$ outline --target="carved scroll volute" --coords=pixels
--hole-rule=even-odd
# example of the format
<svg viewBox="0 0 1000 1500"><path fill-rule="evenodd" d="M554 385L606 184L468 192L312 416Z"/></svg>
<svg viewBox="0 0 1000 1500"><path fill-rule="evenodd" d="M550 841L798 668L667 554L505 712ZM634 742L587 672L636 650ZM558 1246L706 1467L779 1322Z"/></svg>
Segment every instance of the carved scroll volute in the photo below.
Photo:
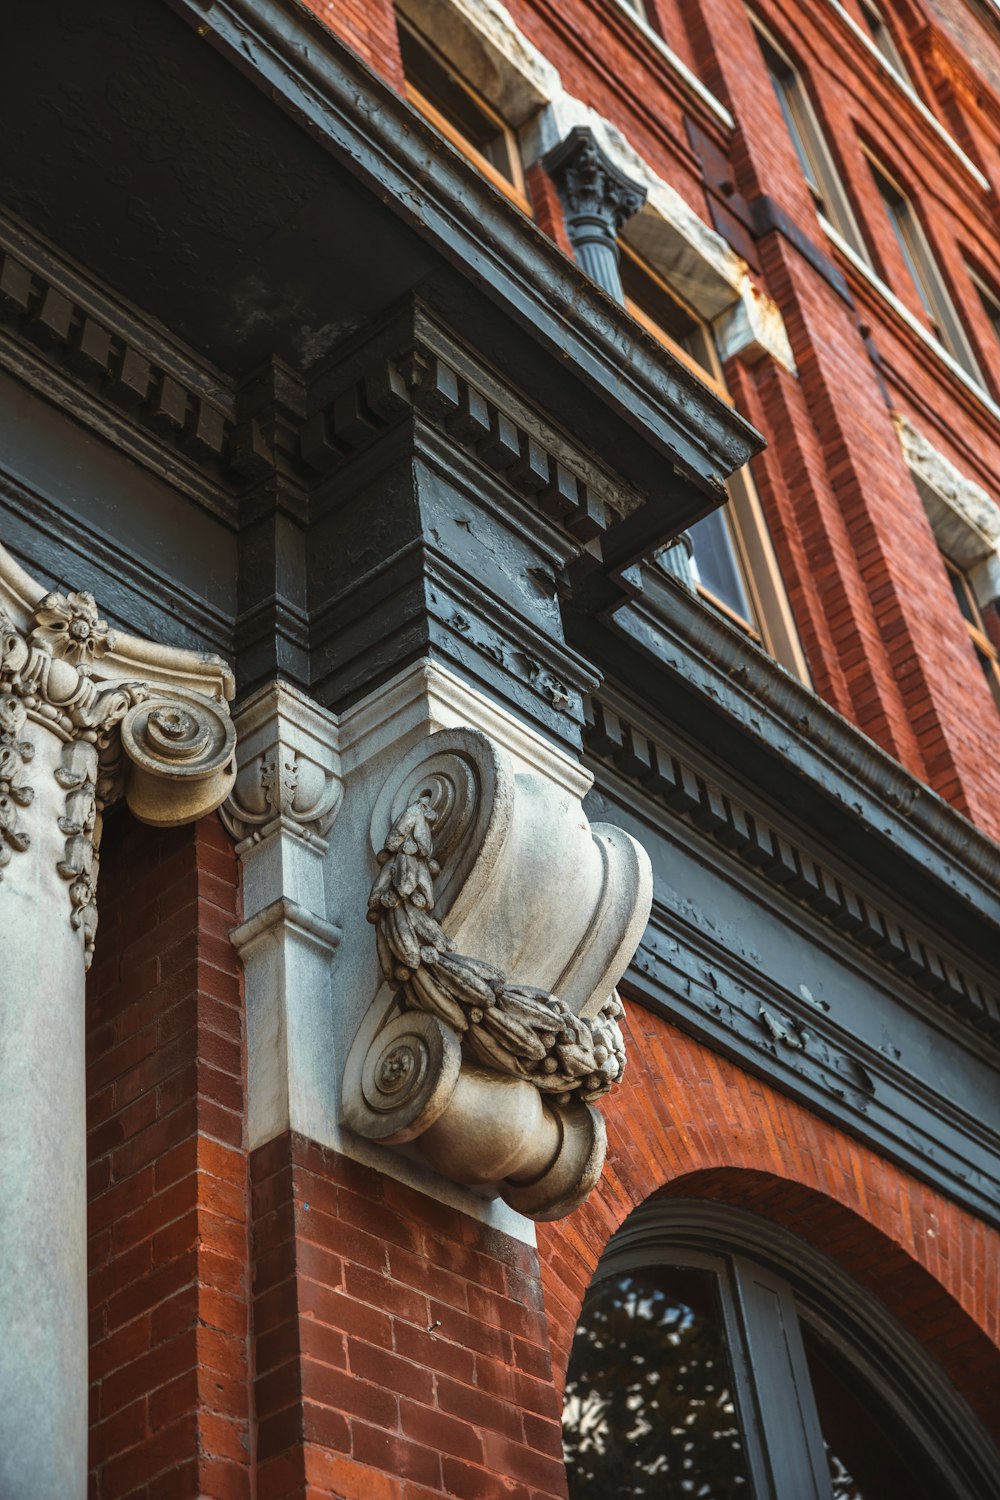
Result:
<svg viewBox="0 0 1000 1500"><path fill-rule="evenodd" d="M36 831L49 818L65 841L54 872L67 886L71 926L83 934L85 964L91 962L97 918L96 899L102 812L123 795L139 819L161 827L192 821L218 807L233 785L235 736L225 701L232 693L232 678L224 663L205 654L163 646L111 631L89 592L43 592L0 546L0 875L14 853L24 854L33 842L26 811ZM47 735L58 748L58 764L48 777L32 775L28 766Z"/></svg>
<svg viewBox="0 0 1000 1500"><path fill-rule="evenodd" d="M375 805L371 828L377 866L368 910L385 983L357 1035L344 1081L347 1122L364 1135L392 1145L418 1139L423 1156L443 1174L466 1184L490 1184L513 1206L535 1218L558 1218L582 1201L599 1177L604 1153L604 1123L590 1104L619 1081L625 1065L615 985L641 936L651 901L651 875L644 851L619 829L589 826L578 800L546 778L515 769L509 755L477 730L446 730L416 746L389 779Z"/></svg>
<svg viewBox="0 0 1000 1500"><path fill-rule="evenodd" d="M235 760L236 732L227 711L201 695L179 692L170 698L138 702L126 712L121 725L121 747L131 766L124 794L131 810L143 823L167 828L191 822L218 807L232 789L236 773Z"/></svg>

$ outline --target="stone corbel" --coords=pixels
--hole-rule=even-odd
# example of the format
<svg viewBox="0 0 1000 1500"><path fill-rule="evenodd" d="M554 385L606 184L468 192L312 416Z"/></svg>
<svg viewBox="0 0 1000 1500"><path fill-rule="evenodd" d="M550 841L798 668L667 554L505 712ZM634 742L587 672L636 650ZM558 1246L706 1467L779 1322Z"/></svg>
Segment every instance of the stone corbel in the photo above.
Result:
<svg viewBox="0 0 1000 1500"><path fill-rule="evenodd" d="M368 909L382 980L350 1051L344 1082L344 1113L352 1130L388 1146L415 1142L423 1159L451 1181L492 1191L529 1218L559 1218L580 1204L599 1179L605 1152L605 1125L593 1102L619 1082L625 1064L615 987L634 952L648 919L653 885L648 857L631 836L609 825L589 825L579 801L563 786L516 767L508 753L481 731L459 728L432 733L411 749L384 784L369 821L374 875Z"/></svg>

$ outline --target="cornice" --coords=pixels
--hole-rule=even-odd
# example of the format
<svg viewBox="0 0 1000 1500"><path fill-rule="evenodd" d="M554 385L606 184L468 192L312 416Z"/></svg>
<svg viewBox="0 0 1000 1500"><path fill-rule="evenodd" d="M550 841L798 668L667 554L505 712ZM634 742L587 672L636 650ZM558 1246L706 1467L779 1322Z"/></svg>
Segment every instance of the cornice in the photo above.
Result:
<svg viewBox="0 0 1000 1500"><path fill-rule="evenodd" d="M944 1010L957 1016L994 1041L1000 1040L1000 992L970 973L921 930L896 919L872 894L830 867L804 839L794 839L747 800L720 786L706 770L653 734L639 729L621 712L592 697L586 701L585 747L593 756L612 765L629 783L638 784L644 795L708 835L732 857L829 924L843 938L913 984Z"/></svg>
<svg viewBox="0 0 1000 1500"><path fill-rule="evenodd" d="M816 796L848 828L860 834L874 853L878 847L905 858L913 874L928 875L941 893L956 898L976 922L1000 925L1000 847L814 694L659 568L643 569L643 592L610 610L607 623L619 640L630 642L641 656L655 661L665 686L678 682L723 723L732 755L735 733L746 750L752 747L779 761L782 778L805 796ZM598 646L590 653L599 669L603 660Z"/></svg>
<svg viewBox="0 0 1000 1500"><path fill-rule="evenodd" d="M228 472L238 449L235 393L226 378L178 344L165 330L95 283L10 216L0 215L0 365L214 513L232 522L235 502L229 490L240 474Z"/></svg>
<svg viewBox="0 0 1000 1500"><path fill-rule="evenodd" d="M314 16L289 0L216 0L207 15L199 0L169 0L172 9L196 29L203 42L221 52L462 274L473 278L516 323L587 385L652 448L690 475L720 475L740 465L760 444L759 436L678 361L647 345L625 310L617 307L456 151L442 148L440 136Z"/></svg>

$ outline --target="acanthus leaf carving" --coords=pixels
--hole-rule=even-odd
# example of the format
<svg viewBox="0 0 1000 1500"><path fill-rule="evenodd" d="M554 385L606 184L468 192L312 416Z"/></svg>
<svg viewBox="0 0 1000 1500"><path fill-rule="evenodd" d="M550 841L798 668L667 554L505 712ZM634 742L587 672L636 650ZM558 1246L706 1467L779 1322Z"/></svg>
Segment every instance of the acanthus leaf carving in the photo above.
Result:
<svg viewBox="0 0 1000 1500"><path fill-rule="evenodd" d="M30 834L20 826L20 810L30 805L34 797L34 788L27 783L25 768L34 756L34 745L21 737L27 718L26 710L15 695L8 694L0 699L0 877L14 852L24 852L30 845Z"/></svg>
<svg viewBox="0 0 1000 1500"><path fill-rule="evenodd" d="M36 817L51 816L66 841L55 871L68 885L71 925L83 934L85 964L90 965L96 931L98 856L103 809L124 795L139 818L163 825L185 822L215 809L233 784L235 734L225 705L177 681L179 675L221 675L222 665L192 654L129 639L122 662L108 662L120 645L88 591L50 592L25 605L31 583L0 548L0 591L24 623L0 610L0 871L31 844L30 832L21 826L19 811L36 802ZM34 742L22 736L28 722L43 727L63 743L60 763L32 786L24 769L34 754ZM150 679L122 680L114 670L131 662L153 669ZM158 660L166 667L166 686L155 679ZM46 789L48 776L60 790L57 797Z"/></svg>
<svg viewBox="0 0 1000 1500"><path fill-rule="evenodd" d="M336 745L335 721L288 684L278 682L261 690L238 711L241 751L240 764L234 789L221 811L223 822L239 845L248 840L258 843L280 830L321 852L339 811L343 795Z"/></svg>

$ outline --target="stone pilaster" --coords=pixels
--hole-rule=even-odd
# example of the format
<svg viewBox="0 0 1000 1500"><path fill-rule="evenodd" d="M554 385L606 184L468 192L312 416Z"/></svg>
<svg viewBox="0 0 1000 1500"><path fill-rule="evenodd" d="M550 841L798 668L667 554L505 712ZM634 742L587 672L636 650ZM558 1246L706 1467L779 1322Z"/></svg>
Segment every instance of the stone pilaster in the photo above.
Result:
<svg viewBox="0 0 1000 1500"><path fill-rule="evenodd" d="M111 633L87 592L44 592L0 549L0 1229L0 1493L8 1500L77 1500L87 1492L86 1127L84 1073L84 976L95 945L101 817L111 803L123 797L141 820L167 827L192 820L216 808L233 785L235 736L226 705L232 680L221 661Z"/></svg>
<svg viewBox="0 0 1000 1500"><path fill-rule="evenodd" d="M278 681L259 690L236 711L240 745L237 783L221 814L243 863L244 921L231 935L243 962L249 1050L248 1131L251 1150L289 1128L314 1135L334 1122L324 1103L333 1071L331 963L341 931L327 919L324 868L329 848L328 839L342 800L336 719L295 688Z"/></svg>

